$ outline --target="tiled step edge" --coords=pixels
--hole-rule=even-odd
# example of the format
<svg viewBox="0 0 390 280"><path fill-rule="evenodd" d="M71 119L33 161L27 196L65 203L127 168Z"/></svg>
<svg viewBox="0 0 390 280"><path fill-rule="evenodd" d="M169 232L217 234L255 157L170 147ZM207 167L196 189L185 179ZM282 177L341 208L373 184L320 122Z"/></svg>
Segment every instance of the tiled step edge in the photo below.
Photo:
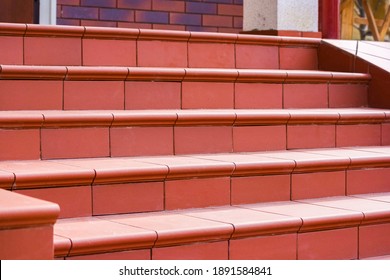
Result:
<svg viewBox="0 0 390 280"><path fill-rule="evenodd" d="M56 204L40 200L0 189L0 244L1 242L0 257L2 260L11 259L53 259L53 226L56 221L60 211L59 206Z"/></svg>
<svg viewBox="0 0 390 280"><path fill-rule="evenodd" d="M260 82L283 83L297 83L301 82L310 83L367 83L371 78L370 74L358 73L351 73L299 70L260 70L238 69L186 68L148 67L117 67L73 66L33 66L11 65L0 65L0 79L24 79L47 80L106 80L129 81L202 81L241 82Z"/></svg>
<svg viewBox="0 0 390 280"><path fill-rule="evenodd" d="M243 250L241 256L245 257L245 253L256 252L256 246L262 246L259 238L263 238L264 242L272 242L269 255L273 255L273 250L286 250L293 253L290 257L300 259L323 259L328 258L339 259L354 259L371 257L378 253L386 254L390 253L390 243L383 244L372 240L372 236L379 230L382 236L386 236L389 227L390 215L390 206L388 193L384 201L373 201L366 198L344 197L336 197L323 199L254 204L248 205L193 209L160 213L149 213L126 215L119 215L59 220L55 227L55 246L56 257L60 258L84 255L134 250L151 250L150 257L160 249L173 250L178 246L212 242L230 242L230 246L226 246L227 254L231 258L239 254L236 250ZM274 247L278 236L290 236L291 240L287 248ZM329 235L336 239L323 243L325 238ZM348 242L338 242L338 238L348 238ZM232 245L243 241L241 247ZM246 246L252 247L250 251Z"/></svg>
<svg viewBox="0 0 390 280"><path fill-rule="evenodd" d="M0 34L10 36L23 36L30 37L34 36L55 37L68 37L110 39L132 40L136 39L141 40L157 40L180 41L207 42L234 43L251 44L294 45L313 46L317 47L321 41L320 39L310 38L287 37L254 35L234 34L214 33L181 31L159 30L118 28L112 28L85 26L53 26L47 25L25 24L0 23Z"/></svg>

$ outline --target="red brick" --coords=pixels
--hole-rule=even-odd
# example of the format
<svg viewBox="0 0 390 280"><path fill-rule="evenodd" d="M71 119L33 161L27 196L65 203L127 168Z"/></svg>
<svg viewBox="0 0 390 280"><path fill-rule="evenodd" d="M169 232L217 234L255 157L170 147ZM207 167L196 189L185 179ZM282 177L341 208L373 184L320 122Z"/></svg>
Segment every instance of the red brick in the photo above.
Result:
<svg viewBox="0 0 390 280"><path fill-rule="evenodd" d="M152 1L150 0L118 0L118 8L126 8L136 10L151 10L152 6Z"/></svg>
<svg viewBox="0 0 390 280"><path fill-rule="evenodd" d="M163 11L178 12L184 12L185 10L185 2L183 1L162 0L161 0L153 0L153 10Z"/></svg>
<svg viewBox="0 0 390 280"><path fill-rule="evenodd" d="M103 7L116 7L116 0L81 0L81 6L86 6Z"/></svg>
<svg viewBox="0 0 390 280"><path fill-rule="evenodd" d="M188 13L207 14L217 14L217 4L209 3L200 3L187 1L186 4L186 12Z"/></svg>
<svg viewBox="0 0 390 280"><path fill-rule="evenodd" d="M203 25L206 26L226 27L233 27L233 17L229 16L208 15L203 15Z"/></svg>
<svg viewBox="0 0 390 280"><path fill-rule="evenodd" d="M83 19L98 19L99 17L99 10L98 8L94 8L75 6L63 6L62 9L61 13L62 17L66 18Z"/></svg>
<svg viewBox="0 0 390 280"><path fill-rule="evenodd" d="M218 14L221 15L226 15L239 16L243 16L243 6L241 5L220 4L219 4L218 5Z"/></svg>
<svg viewBox="0 0 390 280"><path fill-rule="evenodd" d="M134 20L134 11L125 9L111 9L101 8L100 11L100 20L104 20L119 21L133 22Z"/></svg>
<svg viewBox="0 0 390 280"><path fill-rule="evenodd" d="M167 12L146 11L145 11L136 11L135 16L135 21L137 22L156 23L169 23L169 13Z"/></svg>

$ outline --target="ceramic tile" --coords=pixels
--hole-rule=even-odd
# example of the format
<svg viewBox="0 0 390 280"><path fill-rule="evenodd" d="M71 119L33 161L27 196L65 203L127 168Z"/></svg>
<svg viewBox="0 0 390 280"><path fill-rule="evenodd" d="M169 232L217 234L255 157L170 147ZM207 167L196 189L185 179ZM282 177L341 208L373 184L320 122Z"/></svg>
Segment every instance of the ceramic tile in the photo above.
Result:
<svg viewBox="0 0 390 280"><path fill-rule="evenodd" d="M120 156L132 156L165 155L173 155L174 148L173 135L173 127L115 127L110 129L110 136L111 156L115 157Z"/></svg>
<svg viewBox="0 0 390 280"><path fill-rule="evenodd" d="M302 233L298 234L298 259L303 260L349 260L358 258L358 229L355 227L351 228L339 229L324 231Z"/></svg>
<svg viewBox="0 0 390 280"><path fill-rule="evenodd" d="M94 184L105 184L140 181L144 180L151 181L160 181L166 178L168 171L168 167L158 162L155 164L151 164L135 160L132 158L95 158L93 159L82 159L58 160L55 162L66 164L75 168L92 170L97 175L94 179Z"/></svg>
<svg viewBox="0 0 390 280"><path fill-rule="evenodd" d="M307 173L293 174L291 180L291 199L293 200L324 197L331 196L338 196L345 195L346 191L346 178L345 171L337 171L333 172L325 172Z"/></svg>
<svg viewBox="0 0 390 280"><path fill-rule="evenodd" d="M389 240L390 232L390 224L381 224L365 226L361 226L359 229L359 258L365 258L384 255L390 255L390 238Z"/></svg>
<svg viewBox="0 0 390 280"><path fill-rule="evenodd" d="M353 197L340 196L342 197L335 197L315 199L305 200L306 203L328 207L332 207L335 209L340 209L349 211L353 211L356 213L360 213L365 216L361 224L373 223L377 223L383 221L388 221L390 213L390 207L389 203Z"/></svg>
<svg viewBox="0 0 390 280"><path fill-rule="evenodd" d="M24 60L25 64L32 65L81 65L82 58L81 43L81 38L70 38L48 37L25 37L24 40ZM41 49L45 49L44 53Z"/></svg>
<svg viewBox="0 0 390 280"><path fill-rule="evenodd" d="M72 247L70 251L70 256L76 255L104 253L112 251L135 249L151 247L154 243L156 239L156 233L153 231L118 223L100 219L98 218L91 217L87 218L79 218L60 220L55 224L55 234L71 239L72 243Z"/></svg>
<svg viewBox="0 0 390 280"><path fill-rule="evenodd" d="M232 134L232 128L225 126L202 126L186 127L175 127L174 132L174 146L175 154L185 154L208 153L214 153L231 152L233 151Z"/></svg>
<svg viewBox="0 0 390 280"><path fill-rule="evenodd" d="M321 148L326 148L335 147L335 125L316 125L287 125L287 149L300 149ZM306 137L302 137L303 134Z"/></svg>
<svg viewBox="0 0 390 280"><path fill-rule="evenodd" d="M162 213L154 213L152 220L148 214L141 214L105 216L105 219L124 225L128 225L149 230L156 232L158 238L155 244L156 247L161 247L169 245L177 245L195 242L210 241L217 241L227 240L233 232L233 228L232 225L183 215L173 212L166 212Z"/></svg>
<svg viewBox="0 0 390 280"><path fill-rule="evenodd" d="M6 240L6 242L2 242L2 246L0 248L0 258L3 260L48 260L53 259L53 241L52 243L53 230L53 226L40 226L38 227L33 227L14 229L6 229L0 231L0 240Z"/></svg>
<svg viewBox="0 0 390 280"><path fill-rule="evenodd" d="M181 109L181 84L178 82L146 82L138 81L130 82L130 81L125 83L125 107L127 110L134 109Z"/></svg>
<svg viewBox="0 0 390 280"><path fill-rule="evenodd" d="M76 167L51 161L4 161L0 163L0 170L15 173L15 179L14 189L22 189L37 186L41 187L44 186L53 186L76 185L87 185L91 184L95 176L94 169Z"/></svg>
<svg viewBox="0 0 390 280"><path fill-rule="evenodd" d="M230 204L230 178L226 177L220 177L216 178L197 179L165 181L165 208L168 210L192 208L196 208L213 206L228 205Z"/></svg>
<svg viewBox="0 0 390 280"><path fill-rule="evenodd" d="M151 260L151 250L149 249L143 249L145 250L140 249L142 250L138 250L122 251L114 252L98 254L93 254L77 256L68 257L65 259L70 260Z"/></svg>
<svg viewBox="0 0 390 280"><path fill-rule="evenodd" d="M72 158L87 157L102 157L109 156L109 132L107 128L82 128L49 129L43 129L41 132L42 159L48 159Z"/></svg>
<svg viewBox="0 0 390 280"><path fill-rule="evenodd" d="M390 124L388 123L382 123L382 134L381 145L385 145L389 146L390 144Z"/></svg>
<svg viewBox="0 0 390 280"><path fill-rule="evenodd" d="M286 127L282 125L280 126L235 126L233 129L233 148L234 152L246 152L263 151L278 150L282 150L286 149Z"/></svg>
<svg viewBox="0 0 390 280"><path fill-rule="evenodd" d="M250 68L255 69L279 69L279 51L277 46L254 45L250 45L236 44L236 67L240 69Z"/></svg>
<svg viewBox="0 0 390 280"><path fill-rule="evenodd" d="M197 243L185 245L168 247L153 248L153 260L228 260L228 241L221 241L219 242L201 243Z"/></svg>
<svg viewBox="0 0 390 280"><path fill-rule="evenodd" d="M366 193L386 192L390 191L390 187L388 183L390 179L390 168L377 168L373 169L367 169L347 170L347 194L350 195Z"/></svg>
<svg viewBox="0 0 390 280"><path fill-rule="evenodd" d="M234 44L214 43L198 43L190 42L188 45L188 67L196 67L219 68L235 68L234 49Z"/></svg>
<svg viewBox="0 0 390 280"><path fill-rule="evenodd" d="M285 234L281 235L277 235L256 237L240 239L236 239L230 240L229 253L230 259L235 260L295 260L297 256L297 234Z"/></svg>
<svg viewBox="0 0 390 280"><path fill-rule="evenodd" d="M137 50L138 66L147 67L187 67L187 42L153 41L147 41L139 40L137 43Z"/></svg>
<svg viewBox="0 0 390 280"><path fill-rule="evenodd" d="M136 66L136 42L131 40L115 40L93 39L83 39L83 65L90 66Z"/></svg>
<svg viewBox="0 0 390 280"><path fill-rule="evenodd" d="M248 209L239 207L226 206L226 207L211 208L205 209L196 209L183 211L183 214L204 219L230 224L234 226L234 231L231 238L237 238L255 236L272 234L297 232L302 224L301 219L296 217L290 217L273 213L261 211L256 211L252 209Z"/></svg>
<svg viewBox="0 0 390 280"><path fill-rule="evenodd" d="M370 146L381 145L381 128L380 124L358 124L354 125L336 125L336 147L359 146Z"/></svg>
<svg viewBox="0 0 390 280"><path fill-rule="evenodd" d="M366 107L368 104L368 90L367 85L363 84L329 84L329 107L331 108L360 107Z"/></svg>
<svg viewBox="0 0 390 280"><path fill-rule="evenodd" d="M254 83L235 83L235 109L281 109L283 105L282 90L282 84L278 84Z"/></svg>
<svg viewBox="0 0 390 280"><path fill-rule="evenodd" d="M290 200L290 175L286 174L286 175L255 176L237 177L233 177L231 180L231 202L233 205L240 204L246 204L266 202Z"/></svg>
<svg viewBox="0 0 390 280"><path fill-rule="evenodd" d="M0 129L0 160L27 160L40 159L40 133L39 129L25 129L21 130L9 129Z"/></svg>
<svg viewBox="0 0 390 280"><path fill-rule="evenodd" d="M27 80L0 80L0 110L61 110L63 101L62 92L62 81Z"/></svg>
<svg viewBox="0 0 390 280"><path fill-rule="evenodd" d="M386 192L388 193L372 193L366 194L352 195L355 197L366 199L376 200L378 201L389 202L390 204L390 193Z"/></svg>
<svg viewBox="0 0 390 280"><path fill-rule="evenodd" d="M164 184L161 182L147 182L143 183L114 184L106 185L93 185L93 215L99 215L129 213L138 212L161 211L164 207Z"/></svg>
<svg viewBox="0 0 390 280"><path fill-rule="evenodd" d="M316 48L290 47L280 47L279 53L280 57L280 69L287 69L308 70L318 70L318 57Z"/></svg>
<svg viewBox="0 0 390 280"><path fill-rule="evenodd" d="M124 110L124 82L120 81L64 81L64 110L107 110L109 109L114 110Z"/></svg>
<svg viewBox="0 0 390 280"><path fill-rule="evenodd" d="M284 108L328 108L328 92L326 84L284 84Z"/></svg>
<svg viewBox="0 0 390 280"><path fill-rule="evenodd" d="M234 83L206 82L182 82L182 109L234 109Z"/></svg>
<svg viewBox="0 0 390 280"><path fill-rule="evenodd" d="M339 209L306 203L306 199L304 203L290 201L280 202L274 202L258 204L242 205L241 207L254 210L282 215L284 215L301 219L303 224L299 230L300 232L304 232L316 230L332 229L338 227L355 226L359 225L363 218L363 214L361 212L349 210Z"/></svg>
<svg viewBox="0 0 390 280"><path fill-rule="evenodd" d="M23 64L23 39L22 37L6 36L1 36L0 39L0 63L3 64Z"/></svg>
<svg viewBox="0 0 390 280"><path fill-rule="evenodd" d="M81 217L86 216L92 216L91 186L78 186L76 187L69 187L47 188L38 188L25 190L21 190L15 191L21 194L51 202L56 203L60 206L61 211L60 212L59 218Z"/></svg>

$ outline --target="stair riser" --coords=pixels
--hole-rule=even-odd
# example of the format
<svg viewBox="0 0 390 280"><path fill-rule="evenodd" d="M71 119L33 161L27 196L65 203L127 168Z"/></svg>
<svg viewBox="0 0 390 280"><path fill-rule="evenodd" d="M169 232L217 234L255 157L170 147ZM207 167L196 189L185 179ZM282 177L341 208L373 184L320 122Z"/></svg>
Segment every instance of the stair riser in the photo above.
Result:
<svg viewBox="0 0 390 280"><path fill-rule="evenodd" d="M145 109L270 109L293 108L332 108L363 107L367 106L367 84L302 84L254 83L168 82L134 82L112 81L45 81L23 80L0 80L0 110L122 110Z"/></svg>
<svg viewBox="0 0 390 280"><path fill-rule="evenodd" d="M241 239L233 239L229 241L217 241L206 243L183 244L179 246L114 252L109 252L102 254L83 255L66 257L65 259L74 260L91 259L102 260L112 259L151 260L178 260L182 259L205 260L311 260L345 260L362 259L375 256L385 255L390 253L390 244L387 237L390 233L390 224L373 225L304 233L296 233L268 236L260 236Z"/></svg>
<svg viewBox="0 0 390 280"><path fill-rule="evenodd" d="M381 168L334 170L300 173L268 174L251 175L240 177L225 176L205 178L189 178L177 180L166 180L147 182L138 182L84 185L86 186L73 185L58 187L49 186L45 187L16 185L16 192L60 204L61 210L60 218L80 217L113 214L146 212L219 206L248 204L279 201L298 200L324 197L389 192L390 168Z"/></svg>
<svg viewBox="0 0 390 280"><path fill-rule="evenodd" d="M211 153L251 152L311 148L325 148L373 145L377 146L386 145L390 142L389 135L389 124L385 123L381 124L375 123L371 124L336 124L275 125L233 126L220 125L200 126L156 126L110 127L40 128L12 129L6 128L0 129L0 160L62 159L68 158L114 157L151 155L177 155Z"/></svg>
<svg viewBox="0 0 390 280"><path fill-rule="evenodd" d="M143 40L129 39L125 40L115 39L85 39L70 37L26 37L0 36L0 64L35 65L61 65L84 66L130 66L153 67L194 67L264 69L289 69L318 70L318 64L317 45L293 44L289 46L278 45L277 41L273 44L262 44L261 40L258 45L231 42L218 42L214 41L196 42L163 40ZM45 52L41 52L44 47Z"/></svg>

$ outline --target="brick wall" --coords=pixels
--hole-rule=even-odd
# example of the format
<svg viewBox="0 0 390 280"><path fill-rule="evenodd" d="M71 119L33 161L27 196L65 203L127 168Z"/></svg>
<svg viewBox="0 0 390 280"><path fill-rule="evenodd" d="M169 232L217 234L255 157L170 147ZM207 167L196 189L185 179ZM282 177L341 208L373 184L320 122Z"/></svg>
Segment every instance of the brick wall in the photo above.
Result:
<svg viewBox="0 0 390 280"><path fill-rule="evenodd" d="M96 26L159 29L218 32L238 33L242 31L243 13L243 0L57 0L57 24L64 25L75 25Z"/></svg>

